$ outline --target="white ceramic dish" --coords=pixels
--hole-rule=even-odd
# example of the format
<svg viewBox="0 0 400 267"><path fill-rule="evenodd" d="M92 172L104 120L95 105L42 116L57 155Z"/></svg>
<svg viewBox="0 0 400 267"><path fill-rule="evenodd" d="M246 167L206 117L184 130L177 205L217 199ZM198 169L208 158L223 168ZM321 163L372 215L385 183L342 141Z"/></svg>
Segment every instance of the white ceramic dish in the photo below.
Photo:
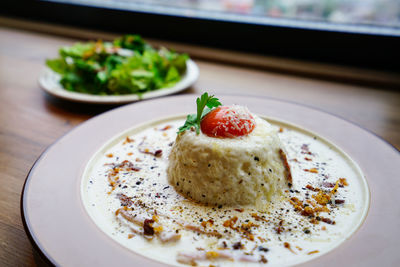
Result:
<svg viewBox="0 0 400 267"><path fill-rule="evenodd" d="M187 68L186 72L180 81L172 87L164 88L144 93L140 98L137 94L123 95L93 95L67 91L59 84L60 76L59 74L46 67L39 77L38 81L41 88L48 93L53 96L72 101L97 104L120 104L132 102L144 99L148 99L173 94L184 90L194 84L198 78L199 74L199 69L196 63L191 60L187 60Z"/></svg>
<svg viewBox="0 0 400 267"><path fill-rule="evenodd" d="M193 103L196 96L188 95L153 100L122 107L103 114L84 123L60 139L39 158L27 178L22 198L22 216L27 233L36 249L52 264L68 266L108 266L115 264L122 266L163 266L163 264L135 253L120 245L99 229L86 212L80 195L83 171L97 150L110 140L136 125L140 125L161 117L193 112ZM371 203L368 216L360 229L345 242L331 252L306 263L309 266L359 266L394 265L400 259L397 252L399 243L398 216L400 209L397 204L400 198L396 191L400 184L398 177L400 170L400 157L398 151L374 135L346 121L326 113L295 104L276 100L237 96L219 96L225 104L235 103L249 106L253 112L297 124L326 138L345 151L363 170L371 190ZM142 114L137 117L131 114Z"/></svg>

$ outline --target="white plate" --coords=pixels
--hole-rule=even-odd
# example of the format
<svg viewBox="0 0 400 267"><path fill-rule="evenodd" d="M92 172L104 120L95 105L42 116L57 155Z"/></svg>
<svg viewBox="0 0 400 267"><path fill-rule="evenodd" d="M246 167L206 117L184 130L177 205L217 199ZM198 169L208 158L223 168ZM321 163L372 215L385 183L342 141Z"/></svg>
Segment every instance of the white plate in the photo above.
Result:
<svg viewBox="0 0 400 267"><path fill-rule="evenodd" d="M99 229L87 213L83 205L80 192L83 172L90 159L98 149L111 139L134 126L167 116L193 112L195 95L186 95L153 100L126 106L107 112L88 121L71 131L46 150L33 167L26 181L22 198L22 215L26 231L36 249L52 264L64 266L109 266L117 264L121 266L163 266L162 264L132 252L116 242ZM398 252L400 231L398 225L400 195L396 192L400 186L400 155L398 151L374 135L344 120L329 114L296 104L263 98L258 98L239 96L219 96L224 104L236 103L249 106L253 112L297 124L326 138L345 151L363 170L371 190L371 203L369 213L362 227L345 242L333 251L307 263L307 266L394 266L400 260Z"/></svg>
<svg viewBox="0 0 400 267"><path fill-rule="evenodd" d="M132 102L144 99L148 99L173 94L184 90L194 84L198 78L199 74L199 69L196 63L189 59L186 64L187 68L185 73L181 80L172 87L159 89L143 93L140 98L138 94L120 95L95 95L73 92L65 90L59 82L60 78L59 74L46 67L39 77L38 81L41 88L48 93L54 96L72 101L97 104L120 104Z"/></svg>

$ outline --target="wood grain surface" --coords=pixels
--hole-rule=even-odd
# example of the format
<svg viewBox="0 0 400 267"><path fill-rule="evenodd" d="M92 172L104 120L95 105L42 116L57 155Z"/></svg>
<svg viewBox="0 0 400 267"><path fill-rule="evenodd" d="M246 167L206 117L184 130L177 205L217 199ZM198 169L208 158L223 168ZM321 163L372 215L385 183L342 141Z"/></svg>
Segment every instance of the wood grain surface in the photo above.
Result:
<svg viewBox="0 0 400 267"><path fill-rule="evenodd" d="M61 136L77 125L96 115L113 108L113 106L96 106L65 102L49 96L42 92L37 83L38 75L43 68L45 59L55 57L60 46L71 44L77 40L57 36L14 29L0 26L0 182L0 266L35 266L32 248L24 231L20 214L20 197L25 178L35 161L44 150ZM199 94L205 91L218 95L225 94L236 94L275 98L299 103L337 115L375 133L385 139L399 149L400 145L400 91L382 89L384 88L359 86L270 72L249 68L195 59L200 68L200 78L193 87L183 92Z"/></svg>

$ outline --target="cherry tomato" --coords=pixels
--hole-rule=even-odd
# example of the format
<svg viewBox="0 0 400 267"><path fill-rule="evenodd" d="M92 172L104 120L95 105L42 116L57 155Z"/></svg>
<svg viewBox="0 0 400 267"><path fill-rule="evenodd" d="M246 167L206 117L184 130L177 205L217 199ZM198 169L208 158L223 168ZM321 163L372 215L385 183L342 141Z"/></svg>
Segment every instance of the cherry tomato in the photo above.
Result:
<svg viewBox="0 0 400 267"><path fill-rule="evenodd" d="M210 112L202 119L201 124L201 128L202 132L208 136L212 137L227 138L232 138L246 135L252 132L255 126L255 122L253 117L245 108L238 106L220 106Z"/></svg>

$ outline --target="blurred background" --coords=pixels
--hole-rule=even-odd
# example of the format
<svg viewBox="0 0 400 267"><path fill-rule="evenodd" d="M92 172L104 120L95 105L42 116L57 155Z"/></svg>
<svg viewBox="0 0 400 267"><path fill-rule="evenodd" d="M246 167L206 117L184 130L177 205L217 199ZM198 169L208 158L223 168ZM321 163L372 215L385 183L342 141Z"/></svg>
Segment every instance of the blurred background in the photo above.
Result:
<svg viewBox="0 0 400 267"><path fill-rule="evenodd" d="M398 49L400 45L400 1L396 0L223 0L216 1L208 0L150 0L146 1L134 0L69 0L33 1L17 0L4 3L0 13L9 17L28 19L117 33L139 33L145 37L236 51L241 51L270 56L360 67L370 69L399 72L400 68L400 61L393 59L399 56Z"/></svg>

